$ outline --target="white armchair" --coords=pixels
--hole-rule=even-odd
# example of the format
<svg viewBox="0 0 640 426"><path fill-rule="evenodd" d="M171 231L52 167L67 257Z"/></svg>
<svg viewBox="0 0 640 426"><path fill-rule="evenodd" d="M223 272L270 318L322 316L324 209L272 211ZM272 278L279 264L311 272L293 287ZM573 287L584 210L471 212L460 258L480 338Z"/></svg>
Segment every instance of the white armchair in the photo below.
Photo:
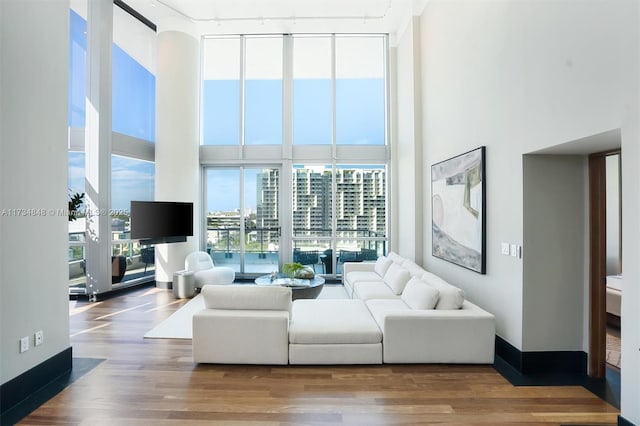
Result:
<svg viewBox="0 0 640 426"><path fill-rule="evenodd" d="M231 284L235 279L235 274L234 270L228 267L214 266L211 256L207 252L197 251L188 255L185 260L185 269L194 272L195 282L195 287L202 289L206 284L223 285Z"/></svg>

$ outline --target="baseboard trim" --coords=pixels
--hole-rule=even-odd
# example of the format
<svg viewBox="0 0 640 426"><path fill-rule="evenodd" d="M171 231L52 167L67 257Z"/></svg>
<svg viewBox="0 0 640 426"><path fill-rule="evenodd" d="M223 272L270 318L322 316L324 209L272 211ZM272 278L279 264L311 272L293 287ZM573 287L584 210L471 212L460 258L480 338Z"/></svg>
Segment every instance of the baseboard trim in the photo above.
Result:
<svg viewBox="0 0 640 426"><path fill-rule="evenodd" d="M625 419L625 418L620 415L618 417L618 426L635 426L635 424Z"/></svg>
<svg viewBox="0 0 640 426"><path fill-rule="evenodd" d="M172 289L172 282L168 282L160 281L156 280L155 282L156 288L164 289L168 289L168 290Z"/></svg>
<svg viewBox="0 0 640 426"><path fill-rule="evenodd" d="M72 370L72 347L68 348L53 356L25 372L1 385L0 386L0 414L5 413L18 404L25 400L31 395L51 382L62 375L67 374Z"/></svg>
<svg viewBox="0 0 640 426"><path fill-rule="evenodd" d="M496 335L495 346L496 354L522 374L556 374L587 375L587 354L582 351L544 351L522 352L505 340Z"/></svg>

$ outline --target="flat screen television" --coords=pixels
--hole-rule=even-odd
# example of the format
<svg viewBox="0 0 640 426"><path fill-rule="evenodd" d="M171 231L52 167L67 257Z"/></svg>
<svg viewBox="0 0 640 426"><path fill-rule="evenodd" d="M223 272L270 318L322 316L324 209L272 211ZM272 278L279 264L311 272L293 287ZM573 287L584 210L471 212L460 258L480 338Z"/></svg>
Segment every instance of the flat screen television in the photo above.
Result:
<svg viewBox="0 0 640 426"><path fill-rule="evenodd" d="M140 240L140 244L155 244L181 242L185 242L188 236L193 236L193 203L185 202L143 201L131 201L130 218L131 239Z"/></svg>

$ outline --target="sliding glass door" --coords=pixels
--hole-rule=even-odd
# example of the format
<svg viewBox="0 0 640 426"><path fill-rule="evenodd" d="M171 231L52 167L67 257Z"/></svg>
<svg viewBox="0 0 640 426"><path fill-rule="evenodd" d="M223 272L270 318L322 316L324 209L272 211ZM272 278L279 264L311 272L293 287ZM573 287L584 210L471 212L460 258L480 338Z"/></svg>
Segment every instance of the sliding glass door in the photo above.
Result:
<svg viewBox="0 0 640 426"><path fill-rule="evenodd" d="M344 261L352 262L373 261L387 252L386 177L386 165L306 165L298 164L293 166L292 175L292 191L293 259L318 254L317 259L312 266L320 268L324 274L341 274Z"/></svg>
<svg viewBox="0 0 640 426"><path fill-rule="evenodd" d="M205 245L215 264L232 267L240 276L247 274L252 276L278 271L280 239L279 198L280 168L274 167L244 167L211 167L205 169Z"/></svg>

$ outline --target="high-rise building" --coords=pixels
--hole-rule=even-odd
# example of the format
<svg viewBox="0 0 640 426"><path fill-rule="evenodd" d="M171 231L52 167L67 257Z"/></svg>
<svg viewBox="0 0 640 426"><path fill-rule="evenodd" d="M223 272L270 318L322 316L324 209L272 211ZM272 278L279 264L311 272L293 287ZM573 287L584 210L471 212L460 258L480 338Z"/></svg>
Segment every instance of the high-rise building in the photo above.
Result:
<svg viewBox="0 0 640 426"><path fill-rule="evenodd" d="M331 236L333 213L335 211L338 231L350 237L369 237L386 235L386 177L384 169L336 169L336 193L335 210L332 205L332 173L330 169L296 168L293 174L292 208L294 236ZM278 215L277 194L279 181L277 170L270 169L258 174L257 181L257 227L269 228L279 226ZM270 243L273 235L269 231Z"/></svg>
<svg viewBox="0 0 640 426"><path fill-rule="evenodd" d="M267 244L271 243L275 244L279 244L279 229L280 225L279 214L278 196L279 186L279 169L269 168L271 169L265 169L260 173L257 174L256 191L256 198L257 202L256 209L256 228L262 230L262 240Z"/></svg>

